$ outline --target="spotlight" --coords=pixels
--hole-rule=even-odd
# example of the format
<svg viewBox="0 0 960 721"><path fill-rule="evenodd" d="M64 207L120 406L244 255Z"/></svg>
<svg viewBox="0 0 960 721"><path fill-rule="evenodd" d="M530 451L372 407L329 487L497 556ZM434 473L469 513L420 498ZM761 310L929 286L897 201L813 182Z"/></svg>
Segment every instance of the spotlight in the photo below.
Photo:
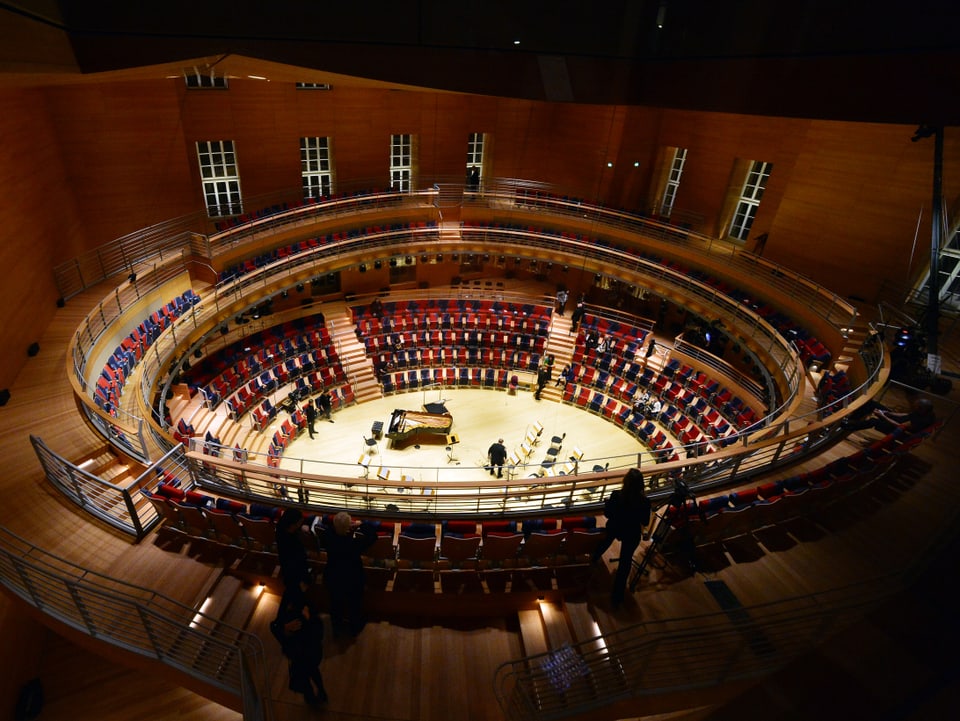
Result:
<svg viewBox="0 0 960 721"><path fill-rule="evenodd" d="M382 268L382 261L378 259L374 261L374 268L378 270Z"/></svg>
<svg viewBox="0 0 960 721"><path fill-rule="evenodd" d="M420 259L422 264L424 264L428 263L428 256L425 254L423 254Z"/></svg>
<svg viewBox="0 0 960 721"><path fill-rule="evenodd" d="M516 265L520 265L522 261L521 262L521 258L517 257L515 257L514 260L514 264Z"/></svg>
<svg viewBox="0 0 960 721"><path fill-rule="evenodd" d="M600 283L602 279L602 275L598 273L596 274L595 275L594 282L596 283Z"/></svg>
<svg viewBox="0 0 960 721"><path fill-rule="evenodd" d="M284 299L288 298L288 292L286 289L281 292L281 297Z"/></svg>
<svg viewBox="0 0 960 721"><path fill-rule="evenodd" d="M389 263L390 267L392 267L392 268L397 266L397 259L395 258L390 258Z"/></svg>
<svg viewBox="0 0 960 721"><path fill-rule="evenodd" d="M501 255L500 255L497 260L498 264L502 264L501 265L505 263L505 256Z"/></svg>
<svg viewBox="0 0 960 721"><path fill-rule="evenodd" d="M484 254L483 257L483 261L486 262L484 263L489 262L490 258L489 254Z"/></svg>
<svg viewBox="0 0 960 721"><path fill-rule="evenodd" d="M443 255L442 253L438 253L436 256L436 261L437 263L441 263L443 260Z"/></svg>
<svg viewBox="0 0 960 721"><path fill-rule="evenodd" d="M297 283L296 288L297 292L303 292L304 288L304 284L302 283Z"/></svg>
<svg viewBox="0 0 960 721"><path fill-rule="evenodd" d="M564 265L561 270L565 273L569 271L569 267L568 265Z"/></svg>
<svg viewBox="0 0 960 721"><path fill-rule="evenodd" d="M459 262L459 254L454 253L452 256L452 260L455 262Z"/></svg>
<svg viewBox="0 0 960 721"><path fill-rule="evenodd" d="M366 273L367 267L365 263L361 263L359 267L359 271L362 273Z"/></svg>
<svg viewBox="0 0 960 721"><path fill-rule="evenodd" d="M328 273L327 277L326 278L328 283L332 284L334 282L335 278L335 274L333 273Z"/></svg>
<svg viewBox="0 0 960 721"><path fill-rule="evenodd" d="M409 255L405 257L405 264L408 265L412 264L413 260L413 258Z"/></svg>
<svg viewBox="0 0 960 721"><path fill-rule="evenodd" d="M202 354L202 352L200 348L196 348L193 354L195 358L201 358Z"/></svg>
<svg viewBox="0 0 960 721"><path fill-rule="evenodd" d="M129 276L128 277L129 282L131 283L135 283L137 279L137 275L136 272L131 272Z"/></svg>

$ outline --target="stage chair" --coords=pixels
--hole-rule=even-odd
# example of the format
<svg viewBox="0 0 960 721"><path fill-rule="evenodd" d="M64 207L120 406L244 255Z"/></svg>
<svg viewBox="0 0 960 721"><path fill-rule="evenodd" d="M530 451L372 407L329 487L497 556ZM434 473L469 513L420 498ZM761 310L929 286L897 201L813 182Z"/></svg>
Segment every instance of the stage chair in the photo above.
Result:
<svg viewBox="0 0 960 721"><path fill-rule="evenodd" d="M512 567L516 562L518 551L523 540L523 533L493 532L484 535L479 552L479 560L481 568L504 567Z"/></svg>
<svg viewBox="0 0 960 721"><path fill-rule="evenodd" d="M437 546L435 536L418 537L399 534L397 548L397 556L398 564L405 563L408 567L423 568L425 564L429 564L431 571L436 558Z"/></svg>
<svg viewBox="0 0 960 721"><path fill-rule="evenodd" d="M363 552L364 566L385 567L391 567L395 566L397 554L397 550L393 543L392 535L378 535L376 541Z"/></svg>
<svg viewBox="0 0 960 721"><path fill-rule="evenodd" d="M214 532L209 517L197 506L187 503L183 503L171 500L170 503L173 507L180 515L183 520L183 528L189 535L204 538L213 538Z"/></svg>
<svg viewBox="0 0 960 721"><path fill-rule="evenodd" d="M469 534L462 537L445 533L441 539L438 562L445 568L476 568L481 538L480 534Z"/></svg>
<svg viewBox="0 0 960 721"><path fill-rule="evenodd" d="M276 552L276 528L275 524L272 520L264 518L257 518L241 515L238 519L243 529L245 534L252 544L258 546L260 551L271 552Z"/></svg>
<svg viewBox="0 0 960 721"><path fill-rule="evenodd" d="M171 504L170 500L165 497L154 494L144 489L139 490L150 502L154 507L158 515L164 522L164 527L180 533L184 533L184 526L183 521L177 511Z"/></svg>
<svg viewBox="0 0 960 721"><path fill-rule="evenodd" d="M234 515L226 511L211 509L205 512L213 529L215 539L221 543L239 548L248 548L249 542L242 527Z"/></svg>

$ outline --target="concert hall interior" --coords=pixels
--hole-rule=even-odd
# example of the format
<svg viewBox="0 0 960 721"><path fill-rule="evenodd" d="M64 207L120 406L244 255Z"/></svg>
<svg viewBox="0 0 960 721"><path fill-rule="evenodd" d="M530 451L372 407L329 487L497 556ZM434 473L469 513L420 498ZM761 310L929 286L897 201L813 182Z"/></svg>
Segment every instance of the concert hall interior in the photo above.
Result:
<svg viewBox="0 0 960 721"><path fill-rule="evenodd" d="M308 1L96 4L28 0L0 4L0 167L4 322L0 331L0 509L0 634L7 672L0 674L0 705L45 719L383 719L704 719L945 718L960 697L955 662L931 651L959 640L952 604L960 501L956 480L960 173L957 12L930 1L860 11L819 0L802 3L612 0L604 3L404 0L336 5ZM286 508L302 509L314 600L325 622L322 670L330 700L317 710L288 688L288 668L270 628L284 591L274 527ZM325 540L340 509L376 529L377 541L364 552L366 626L355 637L335 632L328 613ZM625 603L614 602L621 536L602 555L606 502L637 466L654 511L632 562ZM886 422L877 406L906 415Z"/></svg>

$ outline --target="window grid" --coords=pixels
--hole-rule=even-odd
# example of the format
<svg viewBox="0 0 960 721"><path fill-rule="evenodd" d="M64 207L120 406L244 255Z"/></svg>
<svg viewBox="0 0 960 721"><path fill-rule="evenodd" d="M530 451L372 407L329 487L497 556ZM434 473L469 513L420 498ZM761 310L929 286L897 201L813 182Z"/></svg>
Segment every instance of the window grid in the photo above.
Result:
<svg viewBox="0 0 960 721"><path fill-rule="evenodd" d="M484 133L470 133L468 136L466 165L466 172L468 188L475 190L478 188L483 174L483 157Z"/></svg>
<svg viewBox="0 0 960 721"><path fill-rule="evenodd" d="M675 148L674 155L666 185L664 190L660 214L664 217L670 217L682 174L686 157L687 149L683 148Z"/></svg>
<svg viewBox="0 0 960 721"><path fill-rule="evenodd" d="M738 202L730 230L729 236L741 240L746 240L754 219L768 179L772 169L772 164L761 161L753 161Z"/></svg>
<svg viewBox="0 0 960 721"><path fill-rule="evenodd" d="M304 199L322 197L331 195L333 186L332 168L331 167L328 137L302 137L300 141L301 163L303 194Z"/></svg>
<svg viewBox="0 0 960 721"><path fill-rule="evenodd" d="M198 158L205 202L209 217L236 215L242 213L241 192L233 141L197 141Z"/></svg>
<svg viewBox="0 0 960 721"><path fill-rule="evenodd" d="M391 139L390 186L392 190L403 191L411 191L412 169L412 143L410 134L393 134Z"/></svg>

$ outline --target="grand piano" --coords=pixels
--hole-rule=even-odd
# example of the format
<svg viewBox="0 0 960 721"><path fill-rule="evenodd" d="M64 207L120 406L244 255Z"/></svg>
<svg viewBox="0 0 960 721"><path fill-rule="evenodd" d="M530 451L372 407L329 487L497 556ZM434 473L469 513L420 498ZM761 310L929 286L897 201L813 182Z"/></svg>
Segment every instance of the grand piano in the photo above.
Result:
<svg viewBox="0 0 960 721"><path fill-rule="evenodd" d="M387 431L386 436L391 442L391 448L402 449L415 444L446 444L448 435L452 426L453 418L449 413L431 413L427 412L397 409L393 411Z"/></svg>

